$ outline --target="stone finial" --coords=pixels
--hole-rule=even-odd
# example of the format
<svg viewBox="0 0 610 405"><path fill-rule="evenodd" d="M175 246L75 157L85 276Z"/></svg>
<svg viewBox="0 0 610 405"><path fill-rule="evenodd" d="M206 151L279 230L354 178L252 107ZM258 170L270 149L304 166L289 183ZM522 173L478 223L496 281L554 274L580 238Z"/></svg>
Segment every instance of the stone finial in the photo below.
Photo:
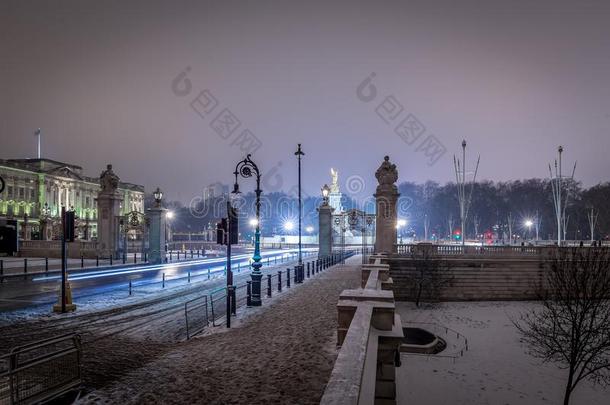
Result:
<svg viewBox="0 0 610 405"><path fill-rule="evenodd" d="M113 172L111 164L108 164L106 170L101 173L100 178L100 184L102 189L101 192L104 193L114 193L118 187L120 178Z"/></svg>
<svg viewBox="0 0 610 405"><path fill-rule="evenodd" d="M378 181L380 186L387 185L393 185L398 179L398 172L395 164L390 163L389 156L385 156L384 160L380 166L376 171L375 176Z"/></svg>

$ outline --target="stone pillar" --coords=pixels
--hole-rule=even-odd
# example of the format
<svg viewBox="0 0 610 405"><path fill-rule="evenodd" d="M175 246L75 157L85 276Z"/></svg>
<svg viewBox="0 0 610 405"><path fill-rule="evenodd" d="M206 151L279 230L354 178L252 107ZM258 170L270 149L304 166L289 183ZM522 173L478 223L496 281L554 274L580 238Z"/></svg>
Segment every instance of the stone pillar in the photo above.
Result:
<svg viewBox="0 0 610 405"><path fill-rule="evenodd" d="M149 250L148 259L151 264L158 264L163 262L166 255L166 240L165 236L167 223L166 222L166 212L167 210L161 207L155 207L147 210L147 217L149 224L148 236L149 244Z"/></svg>
<svg viewBox="0 0 610 405"><path fill-rule="evenodd" d="M395 253L397 216L396 211L397 200L400 195L395 184L398 178L398 173L395 165L390 163L388 156L384 156L384 161L375 173L375 175L379 183L374 196L376 199L376 229L375 254L386 253Z"/></svg>
<svg viewBox="0 0 610 405"><path fill-rule="evenodd" d="M119 237L120 229L119 229L121 194L117 192L119 181L119 177L115 175L112 169L112 165L107 165L107 170L102 173L100 177L101 190L98 194L97 201L98 216L97 225L98 254L102 257L112 256L118 259Z"/></svg>
<svg viewBox="0 0 610 405"><path fill-rule="evenodd" d="M335 209L329 205L327 201L324 201L321 206L317 208L319 215L319 235L318 239L319 249L318 257L323 258L329 256L332 252L332 213Z"/></svg>

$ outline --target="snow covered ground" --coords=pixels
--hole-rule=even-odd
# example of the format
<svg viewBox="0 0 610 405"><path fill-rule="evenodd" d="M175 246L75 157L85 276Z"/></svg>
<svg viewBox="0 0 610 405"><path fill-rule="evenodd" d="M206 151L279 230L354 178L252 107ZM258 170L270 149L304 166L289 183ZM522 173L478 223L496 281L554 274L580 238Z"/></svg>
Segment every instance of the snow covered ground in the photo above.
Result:
<svg viewBox="0 0 610 405"><path fill-rule="evenodd" d="M359 257L354 257L344 266L335 266L263 302L263 308L240 309L237 320L230 331L223 327L217 328L189 341L177 344L170 348L163 347L154 358L134 366L129 373L102 387L80 400L80 404L311 404L319 403L337 356L336 339L337 314L336 305L340 291L358 286L360 281ZM143 350L147 345L141 342Z"/></svg>
<svg viewBox="0 0 610 405"><path fill-rule="evenodd" d="M397 391L399 404L438 405L444 404L461 405L488 404L492 405L523 404L529 405L562 404L567 373L553 364L543 364L537 359L527 354L527 347L521 343L511 319L518 319L519 313L539 304L528 302L469 302L465 303L446 303L418 310L412 303L397 303L398 311L404 324L408 322L430 322L446 326L459 332L468 339L468 351L456 359L430 356L402 355L402 366L397 369ZM571 397L571 405L601 405L610 404L610 389L595 387L588 381L582 381Z"/></svg>

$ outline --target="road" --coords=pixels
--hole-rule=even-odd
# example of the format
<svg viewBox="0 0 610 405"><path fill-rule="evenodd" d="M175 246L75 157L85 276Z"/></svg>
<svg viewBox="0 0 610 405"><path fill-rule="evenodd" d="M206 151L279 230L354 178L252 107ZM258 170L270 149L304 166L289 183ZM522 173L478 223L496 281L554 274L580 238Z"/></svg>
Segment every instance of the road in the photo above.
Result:
<svg viewBox="0 0 610 405"><path fill-rule="evenodd" d="M77 333L81 336L83 347L83 366L84 384L87 390L104 386L117 379L123 378L128 372L144 365L174 348L176 343L186 339L185 302L207 296L209 303L213 296L219 295L219 310L223 310L225 304L222 296L225 282L222 260L217 258L201 264L190 263L192 283L187 283L188 266L170 265L144 272L109 276L103 275L75 280L75 293L79 294L78 290L109 288L116 284L122 287L91 297L95 304L89 307L82 303L86 300L78 297L75 301L79 306L76 312L65 314L51 314L49 304L42 306L40 311L30 307L25 310L9 311L0 314L0 354L6 353L13 347L26 343L70 333ZM278 292L276 277L273 281L273 299L263 293L263 306L267 306L271 300L301 287L293 283L291 288L286 285L286 268L292 269L297 263L290 251L265 251L263 273L277 276L278 271L283 271L282 283L284 287L282 294ZM181 279L163 289L157 284L159 272L171 270ZM139 283L148 282L138 288L138 292L130 297L123 288L125 283L134 274L140 274ZM247 268L234 275L234 285L242 286L250 279L249 272ZM308 250L303 263L313 263L317 255L316 251ZM107 296L112 295L119 290L116 303L108 302ZM288 255L291 259L275 264L274 258ZM249 255L243 258L236 257L235 261L246 265ZM118 277L127 277L119 282L106 282ZM207 278L208 267L216 277ZM310 283L309 273L303 282ZM200 277L195 280L195 272L199 272ZM95 276L90 272L81 276ZM212 308L203 311L212 314ZM88 287L83 287L88 283L95 283ZM53 288L57 289L57 279ZM103 280L102 285L95 285ZM311 274L311 278L319 276Z"/></svg>
<svg viewBox="0 0 610 405"><path fill-rule="evenodd" d="M157 265L146 265L134 267L119 267L103 270L70 270L69 277L74 302L84 301L90 304L110 302L125 298L129 293L130 281L133 294L148 294L180 284L186 284L190 280L194 282L223 276L227 257L214 257ZM47 307L56 301L61 279L58 274L48 276L40 275L26 280L20 277L8 279L0 285L0 312L39 307ZM270 250L262 252L264 266L295 260L297 249L289 250ZM232 256L232 267L235 273L247 272L252 253L245 253ZM304 253L310 254L314 253L314 249L304 249Z"/></svg>

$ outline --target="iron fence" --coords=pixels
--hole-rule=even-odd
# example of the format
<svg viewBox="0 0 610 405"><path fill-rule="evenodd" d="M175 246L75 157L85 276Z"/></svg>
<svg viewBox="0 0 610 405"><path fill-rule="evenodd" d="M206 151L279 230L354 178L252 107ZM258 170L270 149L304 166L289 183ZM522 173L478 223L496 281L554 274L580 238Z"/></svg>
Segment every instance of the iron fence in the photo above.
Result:
<svg viewBox="0 0 610 405"><path fill-rule="evenodd" d="M199 333L200 333L209 325L208 306L208 296L206 295L185 302L185 312L186 330L187 340Z"/></svg>
<svg viewBox="0 0 610 405"><path fill-rule="evenodd" d="M80 386L82 382L81 373L81 367L82 353L80 336L76 334L70 334L47 339L13 348L10 353L0 358L0 404L15 405L35 404L55 398Z"/></svg>

